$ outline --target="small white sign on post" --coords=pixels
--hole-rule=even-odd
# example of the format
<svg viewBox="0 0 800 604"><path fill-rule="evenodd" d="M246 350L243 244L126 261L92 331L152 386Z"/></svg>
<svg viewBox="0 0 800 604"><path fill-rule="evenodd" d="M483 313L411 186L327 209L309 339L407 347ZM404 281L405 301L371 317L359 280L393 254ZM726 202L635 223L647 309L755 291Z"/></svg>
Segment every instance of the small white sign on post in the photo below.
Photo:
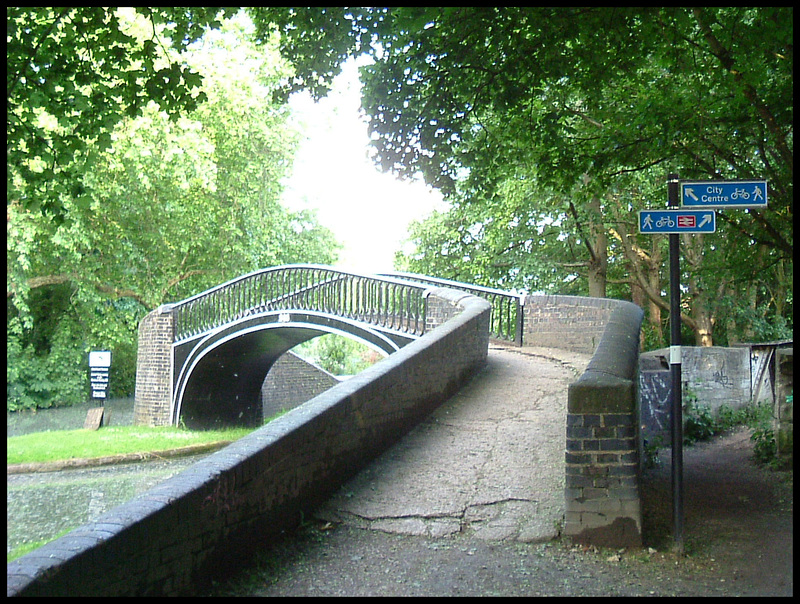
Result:
<svg viewBox="0 0 800 604"><path fill-rule="evenodd" d="M111 351L91 351L89 354L89 368L109 368L111 364Z"/></svg>
<svg viewBox="0 0 800 604"><path fill-rule="evenodd" d="M111 363L111 351L91 351L89 354L90 380L90 384L92 392L92 399L106 400L109 383L109 371Z"/></svg>

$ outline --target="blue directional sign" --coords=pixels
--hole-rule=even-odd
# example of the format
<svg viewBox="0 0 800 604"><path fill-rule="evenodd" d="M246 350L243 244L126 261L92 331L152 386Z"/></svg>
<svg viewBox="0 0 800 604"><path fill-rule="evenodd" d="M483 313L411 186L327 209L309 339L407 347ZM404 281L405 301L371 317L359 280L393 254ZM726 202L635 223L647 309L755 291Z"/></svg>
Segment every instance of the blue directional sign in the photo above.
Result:
<svg viewBox="0 0 800 604"><path fill-rule="evenodd" d="M645 210L639 211L639 232L645 234L706 233L715 233L715 212L711 210L681 210Z"/></svg>
<svg viewBox="0 0 800 604"><path fill-rule="evenodd" d="M767 206L767 180L757 180L749 181L743 180L741 181L681 181L680 186L681 205L685 207L719 208L754 208Z"/></svg>

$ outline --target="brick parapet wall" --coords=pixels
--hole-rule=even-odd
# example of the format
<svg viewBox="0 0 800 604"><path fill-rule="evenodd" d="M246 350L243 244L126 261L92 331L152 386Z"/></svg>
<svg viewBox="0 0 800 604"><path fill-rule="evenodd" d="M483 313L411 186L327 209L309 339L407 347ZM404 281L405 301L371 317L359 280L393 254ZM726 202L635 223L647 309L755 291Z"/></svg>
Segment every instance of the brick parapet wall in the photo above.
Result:
<svg viewBox="0 0 800 604"><path fill-rule="evenodd" d="M560 295L528 295L524 301L523 312L522 339L525 346L547 347L588 354L594 353L603 333L612 311L620 301L611 299Z"/></svg>
<svg viewBox="0 0 800 604"><path fill-rule="evenodd" d="M14 561L7 565L7 595L97 596L186 594L206 587L211 580L246 562L250 552L297 524L347 480L452 395L487 362L490 305L481 299L438 292L430 294L460 308L459 315L383 360L148 491L115 508L90 523Z"/></svg>
<svg viewBox="0 0 800 604"><path fill-rule="evenodd" d="M426 299L426 320L425 329L426 333L438 327L459 314L459 305L461 301L473 297L469 294L462 292L441 288L433 288L426 291L425 295Z"/></svg>
<svg viewBox="0 0 800 604"><path fill-rule="evenodd" d="M161 426L170 424L172 389L172 348L174 324L174 317L167 307L160 307L143 318L139 326L135 392L134 425Z"/></svg>
<svg viewBox="0 0 800 604"><path fill-rule="evenodd" d="M317 366L305 360L291 352L287 352L276 361L267 375L261 390L261 400L264 418L268 419L283 411L289 410L326 391L340 382L336 377Z"/></svg>

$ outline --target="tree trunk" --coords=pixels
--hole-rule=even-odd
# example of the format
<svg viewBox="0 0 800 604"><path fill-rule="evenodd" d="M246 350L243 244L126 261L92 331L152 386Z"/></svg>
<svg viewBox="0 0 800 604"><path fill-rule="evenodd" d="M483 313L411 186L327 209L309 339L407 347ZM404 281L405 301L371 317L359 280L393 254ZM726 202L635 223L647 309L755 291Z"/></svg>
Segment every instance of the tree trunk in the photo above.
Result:
<svg viewBox="0 0 800 604"><path fill-rule="evenodd" d="M588 277L589 297L606 297L608 254L608 239L606 229L602 221L600 199L596 197L589 203L590 217L589 230L591 234L590 249L590 257L588 269Z"/></svg>
<svg viewBox="0 0 800 604"><path fill-rule="evenodd" d="M648 312L646 319L653 332L654 336L660 344L664 342L662 319L662 308L667 304L660 299L659 294L661 290L661 266L663 258L661 248L662 238L657 236L648 236L651 250L647 251L638 244L635 238L628 233L625 219L617 215L617 228L609 231L622 245L629 267L629 280L631 287L633 301ZM646 343L642 339L641 343L643 351Z"/></svg>
<svg viewBox="0 0 800 604"><path fill-rule="evenodd" d="M703 234L698 234L683 236L684 250L684 256L686 260L689 277L688 289L691 302L691 314L694 321L693 329L695 334L695 345L708 347L713 346L713 319L708 307L708 297L704 286L699 276L702 267L703 253Z"/></svg>

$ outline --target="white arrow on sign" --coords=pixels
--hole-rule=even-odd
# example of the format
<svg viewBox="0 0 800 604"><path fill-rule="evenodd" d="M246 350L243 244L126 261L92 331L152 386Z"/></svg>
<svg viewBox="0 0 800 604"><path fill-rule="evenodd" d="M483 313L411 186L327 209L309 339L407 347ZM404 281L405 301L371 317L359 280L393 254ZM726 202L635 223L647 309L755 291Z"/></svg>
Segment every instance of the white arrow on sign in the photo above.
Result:
<svg viewBox="0 0 800 604"><path fill-rule="evenodd" d="M693 189L685 186L684 191L685 195L690 197L695 201L699 201L699 199L694 193Z"/></svg>
<svg viewBox="0 0 800 604"><path fill-rule="evenodd" d="M712 214L705 214L698 226L699 229L712 220Z"/></svg>

